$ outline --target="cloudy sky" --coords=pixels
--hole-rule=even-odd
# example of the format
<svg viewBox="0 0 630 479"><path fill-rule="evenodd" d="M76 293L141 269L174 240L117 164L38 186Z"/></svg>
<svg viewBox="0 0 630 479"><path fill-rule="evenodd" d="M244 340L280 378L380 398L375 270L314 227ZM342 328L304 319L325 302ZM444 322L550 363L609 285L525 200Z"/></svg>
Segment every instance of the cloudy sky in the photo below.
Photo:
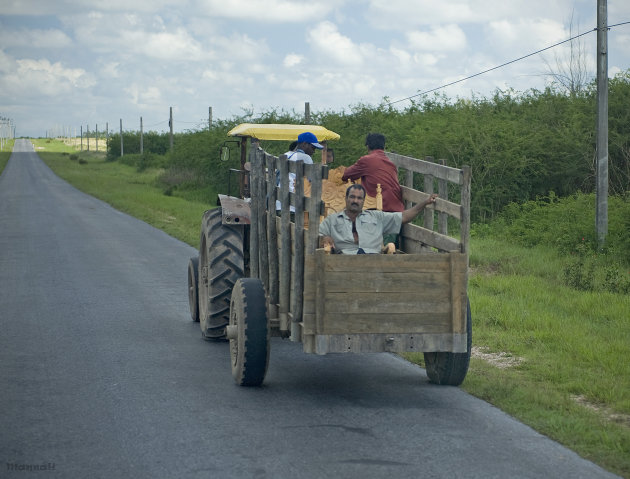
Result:
<svg viewBox="0 0 630 479"><path fill-rule="evenodd" d="M175 131L201 128L208 119L208 108L212 106L214 119L229 119L251 111L255 114L272 109L301 112L308 101L312 111L331 110L340 112L360 103L377 105L385 100L403 108L409 101L397 101L475 74L596 28L597 0L451 0L440 2L423 0L179 0L0 0L0 116L13 119L17 136L42 136L89 128L117 130L121 118L125 129L138 130L141 116L145 130L168 131L169 106L173 108ZM569 42L543 53L439 90L450 98L491 95L497 88L521 90L544 87L551 80L545 73L568 58ZM630 69L630 23L609 30L609 75ZM630 21L630 1L608 0L608 25ZM594 76L596 35L594 31L579 38L589 74Z"/></svg>

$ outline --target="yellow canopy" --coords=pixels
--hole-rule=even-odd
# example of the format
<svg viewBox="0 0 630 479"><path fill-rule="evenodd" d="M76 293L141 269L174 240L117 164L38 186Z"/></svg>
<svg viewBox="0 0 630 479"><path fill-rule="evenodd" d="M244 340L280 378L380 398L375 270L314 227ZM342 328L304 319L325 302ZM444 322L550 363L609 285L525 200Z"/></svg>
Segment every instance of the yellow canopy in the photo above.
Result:
<svg viewBox="0 0 630 479"><path fill-rule="evenodd" d="M261 140L279 140L290 141L297 140L298 135L304 132L311 132L317 137L318 141L338 140L340 135L321 126L315 125L274 124L254 124L244 123L235 127L227 133L230 136L239 136L252 137Z"/></svg>

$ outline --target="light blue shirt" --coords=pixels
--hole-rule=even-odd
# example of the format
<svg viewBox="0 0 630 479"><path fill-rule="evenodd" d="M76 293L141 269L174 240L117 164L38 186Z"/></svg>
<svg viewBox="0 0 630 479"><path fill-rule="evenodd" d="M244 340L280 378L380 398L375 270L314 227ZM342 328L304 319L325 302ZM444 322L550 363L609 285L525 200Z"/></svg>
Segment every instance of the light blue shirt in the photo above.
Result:
<svg viewBox="0 0 630 479"><path fill-rule="evenodd" d="M355 223L359 240L358 244L354 243L354 237L352 231L352 222L344 211L340 213L334 213L325 218L320 225L319 236L331 236L335 244L335 248L345 254L356 254L359 248L363 249L365 253L372 254L380 253L383 243L383 234L398 234L402 224L402 212L385 212L377 210L365 210L357 216Z"/></svg>

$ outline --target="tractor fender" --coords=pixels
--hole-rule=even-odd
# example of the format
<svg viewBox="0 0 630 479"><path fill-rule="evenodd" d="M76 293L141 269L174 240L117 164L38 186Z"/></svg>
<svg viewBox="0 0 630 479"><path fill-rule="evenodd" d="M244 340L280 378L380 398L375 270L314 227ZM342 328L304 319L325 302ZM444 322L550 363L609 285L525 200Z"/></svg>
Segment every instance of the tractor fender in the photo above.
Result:
<svg viewBox="0 0 630 479"><path fill-rule="evenodd" d="M219 203L222 208L222 224L231 225L251 224L251 216L250 199L243 199L231 196L219 194L218 197Z"/></svg>

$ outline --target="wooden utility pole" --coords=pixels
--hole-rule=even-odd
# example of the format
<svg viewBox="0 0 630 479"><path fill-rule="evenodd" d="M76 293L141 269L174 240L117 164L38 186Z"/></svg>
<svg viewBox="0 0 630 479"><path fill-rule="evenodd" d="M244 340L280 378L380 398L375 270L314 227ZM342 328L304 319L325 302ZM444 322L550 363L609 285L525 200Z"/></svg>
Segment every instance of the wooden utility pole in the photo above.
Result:
<svg viewBox="0 0 630 479"><path fill-rule="evenodd" d="M109 135L108 122L106 122L106 153L110 152L109 151Z"/></svg>
<svg viewBox="0 0 630 479"><path fill-rule="evenodd" d="M170 149L172 152L173 148L173 120L172 107L170 107L169 125L170 127Z"/></svg>
<svg viewBox="0 0 630 479"><path fill-rule="evenodd" d="M80 131L81 137L80 146L81 144L80 149L81 153L83 150L83 131L82 126L81 124Z"/></svg>
<svg viewBox="0 0 630 479"><path fill-rule="evenodd" d="M211 130L212 126L212 107L209 107L209 117L208 121L209 125L209 131Z"/></svg>
<svg viewBox="0 0 630 479"><path fill-rule="evenodd" d="M122 119L120 119L120 139L121 143L120 152L120 156L122 157L124 153L123 150L123 132Z"/></svg>
<svg viewBox="0 0 630 479"><path fill-rule="evenodd" d="M95 139L96 147L95 149L97 153L98 151L98 124L96 124L95 131Z"/></svg>
<svg viewBox="0 0 630 479"><path fill-rule="evenodd" d="M140 119L140 154L143 154L143 121L141 116Z"/></svg>
<svg viewBox="0 0 630 479"><path fill-rule="evenodd" d="M88 153L90 150L89 133L89 125L86 125L86 130L87 148Z"/></svg>
<svg viewBox="0 0 630 479"><path fill-rule="evenodd" d="M607 72L608 68L607 51L607 0L598 0L597 21L597 141L597 153L596 176L597 185L596 200L596 229L599 248L604 246L608 230L608 103L608 77Z"/></svg>
<svg viewBox="0 0 630 479"><path fill-rule="evenodd" d="M310 112L310 104L309 102L305 102L305 112L304 123L307 125L309 125L311 121Z"/></svg>

